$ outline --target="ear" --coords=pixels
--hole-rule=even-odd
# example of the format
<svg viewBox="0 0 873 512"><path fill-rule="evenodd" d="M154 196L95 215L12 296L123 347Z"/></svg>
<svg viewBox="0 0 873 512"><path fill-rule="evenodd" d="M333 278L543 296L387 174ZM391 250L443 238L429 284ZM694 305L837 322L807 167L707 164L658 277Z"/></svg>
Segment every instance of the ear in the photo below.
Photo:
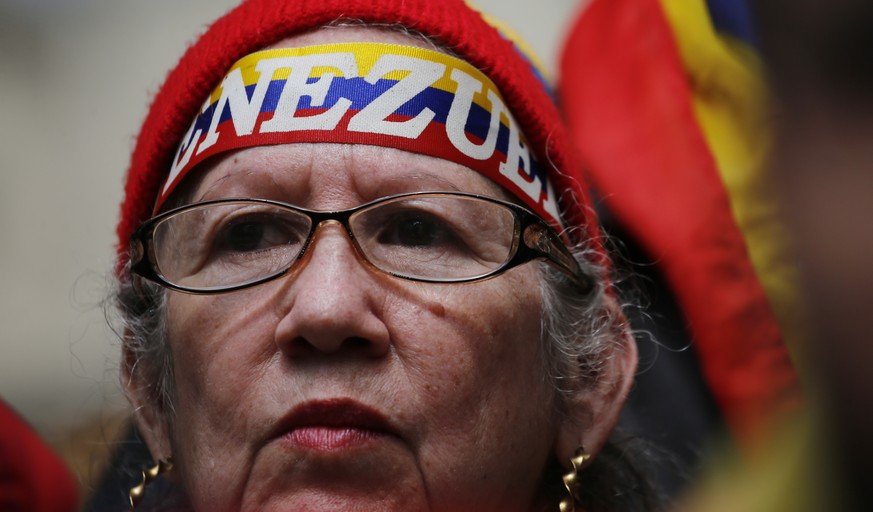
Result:
<svg viewBox="0 0 873 512"><path fill-rule="evenodd" d="M595 455L599 452L607 440L618 419L624 403L634 381L638 358L637 347L621 311L614 299L608 298L606 307L611 315L617 316L616 325L622 326L602 356L603 366L596 380L581 378L571 379L575 388L565 407L565 415L561 420L556 441L555 452L561 464L569 469L571 459L579 447L583 446L587 453Z"/></svg>
<svg viewBox="0 0 873 512"><path fill-rule="evenodd" d="M166 415L161 398L156 394L154 381L125 342L122 349L121 368L121 383L125 394L133 409L133 417L139 433L146 443L155 462L165 460L172 455L170 440L170 433Z"/></svg>

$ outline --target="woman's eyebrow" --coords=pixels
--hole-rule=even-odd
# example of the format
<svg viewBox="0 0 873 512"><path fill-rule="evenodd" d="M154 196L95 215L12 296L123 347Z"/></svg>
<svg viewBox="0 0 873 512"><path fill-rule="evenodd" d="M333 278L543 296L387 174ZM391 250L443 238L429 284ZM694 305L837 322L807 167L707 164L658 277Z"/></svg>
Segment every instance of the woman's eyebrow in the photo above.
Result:
<svg viewBox="0 0 873 512"><path fill-rule="evenodd" d="M411 174L402 178L397 178L398 182L400 180L407 181L405 180L428 182L439 182L441 185L454 191L461 191L460 187L451 181L441 176L427 172L418 172L420 173Z"/></svg>
<svg viewBox="0 0 873 512"><path fill-rule="evenodd" d="M383 185L389 185L394 186L412 184L438 184L441 188L445 188L454 191L462 191L461 187L455 183L439 175L425 171L419 171L401 176L391 177L384 180Z"/></svg>
<svg viewBox="0 0 873 512"><path fill-rule="evenodd" d="M239 172L229 173L217 179L204 190L193 198L191 202L202 202L210 199L210 195L216 192L216 190L228 180L232 178L235 180L241 177L250 176L254 174L254 171L249 170ZM232 183L231 186L232 187L237 183Z"/></svg>

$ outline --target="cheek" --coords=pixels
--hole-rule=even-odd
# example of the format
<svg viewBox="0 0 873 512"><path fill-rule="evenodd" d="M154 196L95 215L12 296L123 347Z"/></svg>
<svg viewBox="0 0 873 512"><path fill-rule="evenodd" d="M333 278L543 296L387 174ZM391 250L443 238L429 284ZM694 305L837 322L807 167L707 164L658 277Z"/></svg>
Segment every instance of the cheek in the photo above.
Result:
<svg viewBox="0 0 873 512"><path fill-rule="evenodd" d="M539 292L534 279L500 279L454 287L424 287L418 295L425 298L422 307L407 311L404 319L398 319L398 325L407 325L410 332L395 335L397 354L407 369L405 386L421 403L422 416L413 419L421 428L421 460L435 480L463 475L472 481L492 479L502 471L536 472L545 464L555 433L554 394L545 376L540 343L541 313ZM494 457L507 452L506 466L494 468ZM508 477L522 478L518 473Z"/></svg>
<svg viewBox="0 0 873 512"><path fill-rule="evenodd" d="M219 497L241 492L237 487L242 481L253 456L247 442L250 434L252 411L260 406L260 375L275 353L264 340L271 340L269 326L275 316L268 307L240 299L244 296L229 294L216 296L174 296L168 303L168 331L174 366L175 416L173 435L173 451L184 478L199 482L193 487Z"/></svg>
<svg viewBox="0 0 873 512"><path fill-rule="evenodd" d="M540 344L541 312L539 291L533 279L520 279L523 275L512 279L500 279L461 286L429 289L430 294L424 294L426 307L421 309L416 321L417 331L425 336L418 348L429 351L434 361L444 361L448 358L454 363L443 369L461 375L460 380L484 380L485 376L498 377L520 372L524 374L540 369ZM471 374L467 370L476 370Z"/></svg>
<svg viewBox="0 0 873 512"><path fill-rule="evenodd" d="M188 381L193 385L204 386L202 381L213 373L228 377L241 373L251 372L271 359L275 352L275 345L271 343L275 326L278 321L275 309L270 302L268 295L251 293L259 289L255 288L232 293L206 296L174 294L168 302L168 334L176 368L184 368L189 372L177 375L177 380ZM216 382L209 382L210 386L222 383L223 378ZM200 393L209 389L198 389Z"/></svg>

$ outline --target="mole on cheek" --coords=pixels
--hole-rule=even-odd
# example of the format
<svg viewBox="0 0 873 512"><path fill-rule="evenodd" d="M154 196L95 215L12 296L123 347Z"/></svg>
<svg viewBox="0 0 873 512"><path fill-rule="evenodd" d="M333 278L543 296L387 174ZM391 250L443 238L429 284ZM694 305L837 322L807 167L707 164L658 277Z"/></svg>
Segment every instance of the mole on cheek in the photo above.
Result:
<svg viewBox="0 0 873 512"><path fill-rule="evenodd" d="M426 305L427 310L434 315L438 317L444 317L446 312L445 311L445 307L441 303L433 301L429 301Z"/></svg>

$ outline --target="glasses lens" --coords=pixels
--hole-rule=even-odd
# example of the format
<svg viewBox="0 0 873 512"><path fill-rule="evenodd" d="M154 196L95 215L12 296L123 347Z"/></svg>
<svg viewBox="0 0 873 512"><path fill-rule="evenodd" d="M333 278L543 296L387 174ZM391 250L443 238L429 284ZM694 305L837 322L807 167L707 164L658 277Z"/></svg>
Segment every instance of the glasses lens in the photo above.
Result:
<svg viewBox="0 0 873 512"><path fill-rule="evenodd" d="M350 220L351 229L363 253L372 264L384 271L408 277L440 281L448 281L471 278L485 275L502 266L512 254L516 220L513 211L500 204L472 197L429 195L403 197L377 204L354 214Z"/></svg>
<svg viewBox="0 0 873 512"><path fill-rule="evenodd" d="M168 281L182 287L205 290L246 284L280 273L289 267L300 253L310 231L311 221L307 216L291 210L267 204L242 201L201 206L183 211L165 219L156 226L153 236L157 271Z"/></svg>

